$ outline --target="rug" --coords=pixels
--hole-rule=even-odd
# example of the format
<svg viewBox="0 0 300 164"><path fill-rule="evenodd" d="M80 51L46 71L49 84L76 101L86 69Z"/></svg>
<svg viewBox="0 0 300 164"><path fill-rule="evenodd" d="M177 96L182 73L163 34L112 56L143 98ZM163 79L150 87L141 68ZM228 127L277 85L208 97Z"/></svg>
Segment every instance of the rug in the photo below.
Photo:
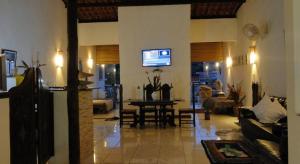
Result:
<svg viewBox="0 0 300 164"><path fill-rule="evenodd" d="M106 120L104 121L114 121L119 120L119 117L115 116L113 117L104 119Z"/></svg>

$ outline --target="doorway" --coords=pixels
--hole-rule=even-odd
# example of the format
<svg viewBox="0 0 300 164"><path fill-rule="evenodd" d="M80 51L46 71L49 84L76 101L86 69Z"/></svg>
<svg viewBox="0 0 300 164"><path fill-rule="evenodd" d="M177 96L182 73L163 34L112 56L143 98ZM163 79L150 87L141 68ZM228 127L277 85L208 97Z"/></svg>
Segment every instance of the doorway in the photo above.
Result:
<svg viewBox="0 0 300 164"><path fill-rule="evenodd" d="M206 86L211 88L212 90L212 96L215 97L220 93L220 89L215 86L216 82L222 82L220 83L224 85L220 88L222 88L222 93L224 90L225 79L224 70L224 63L221 61L214 61L210 62L192 62L191 67L191 76L192 82L194 85L194 92L193 92L191 87L191 107L193 105L192 98L193 95L195 98L195 105L196 109L202 109L202 102L200 94L200 87L202 86Z"/></svg>

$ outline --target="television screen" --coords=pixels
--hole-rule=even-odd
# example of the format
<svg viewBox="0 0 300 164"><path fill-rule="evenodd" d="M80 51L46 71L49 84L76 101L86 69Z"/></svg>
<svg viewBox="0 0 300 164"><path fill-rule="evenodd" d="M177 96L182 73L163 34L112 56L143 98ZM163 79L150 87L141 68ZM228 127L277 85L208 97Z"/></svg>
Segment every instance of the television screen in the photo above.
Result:
<svg viewBox="0 0 300 164"><path fill-rule="evenodd" d="M151 67L166 66L170 66L171 64L171 49L152 49L150 50L142 50L143 66L146 67Z"/></svg>

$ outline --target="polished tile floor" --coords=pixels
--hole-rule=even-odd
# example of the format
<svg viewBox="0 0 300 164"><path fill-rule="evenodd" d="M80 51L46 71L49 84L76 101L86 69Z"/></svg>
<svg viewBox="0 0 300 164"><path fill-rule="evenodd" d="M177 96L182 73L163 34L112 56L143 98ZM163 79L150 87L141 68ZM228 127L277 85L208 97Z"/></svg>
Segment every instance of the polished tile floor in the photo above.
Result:
<svg viewBox="0 0 300 164"><path fill-rule="evenodd" d="M121 129L119 127L118 121L106 121L103 119L114 115L113 113L111 114L96 116L94 120L94 160L96 164L120 164L124 163L137 164L207 164L209 163L204 150L201 144L201 140L218 139L237 139L241 137L239 127L235 122L238 118L224 115L212 115L211 120L207 121L202 118L204 118L203 114L197 114L197 124L196 128L186 126L181 128L177 127L168 127L165 129L156 128L150 125L143 129L125 127Z"/></svg>

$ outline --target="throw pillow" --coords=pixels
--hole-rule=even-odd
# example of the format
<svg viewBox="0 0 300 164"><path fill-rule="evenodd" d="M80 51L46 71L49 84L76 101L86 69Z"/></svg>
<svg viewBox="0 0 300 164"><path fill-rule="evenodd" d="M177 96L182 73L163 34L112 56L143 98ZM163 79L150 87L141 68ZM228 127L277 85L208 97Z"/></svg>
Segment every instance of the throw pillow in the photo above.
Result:
<svg viewBox="0 0 300 164"><path fill-rule="evenodd" d="M281 119L285 117L287 117L287 110L283 107L281 103L278 102L280 101L275 101L272 103L274 106L274 110L279 114L279 118L275 121L277 122Z"/></svg>
<svg viewBox="0 0 300 164"><path fill-rule="evenodd" d="M271 102L272 103L270 99L268 97L270 96L265 95L251 110L253 111L258 120L263 120L264 116L264 109L269 106L271 106Z"/></svg>
<svg viewBox="0 0 300 164"><path fill-rule="evenodd" d="M263 99L252 109L258 119L261 123L274 123L280 119L286 116L287 114L286 110L276 101L272 102L269 97L270 96L265 95Z"/></svg>

